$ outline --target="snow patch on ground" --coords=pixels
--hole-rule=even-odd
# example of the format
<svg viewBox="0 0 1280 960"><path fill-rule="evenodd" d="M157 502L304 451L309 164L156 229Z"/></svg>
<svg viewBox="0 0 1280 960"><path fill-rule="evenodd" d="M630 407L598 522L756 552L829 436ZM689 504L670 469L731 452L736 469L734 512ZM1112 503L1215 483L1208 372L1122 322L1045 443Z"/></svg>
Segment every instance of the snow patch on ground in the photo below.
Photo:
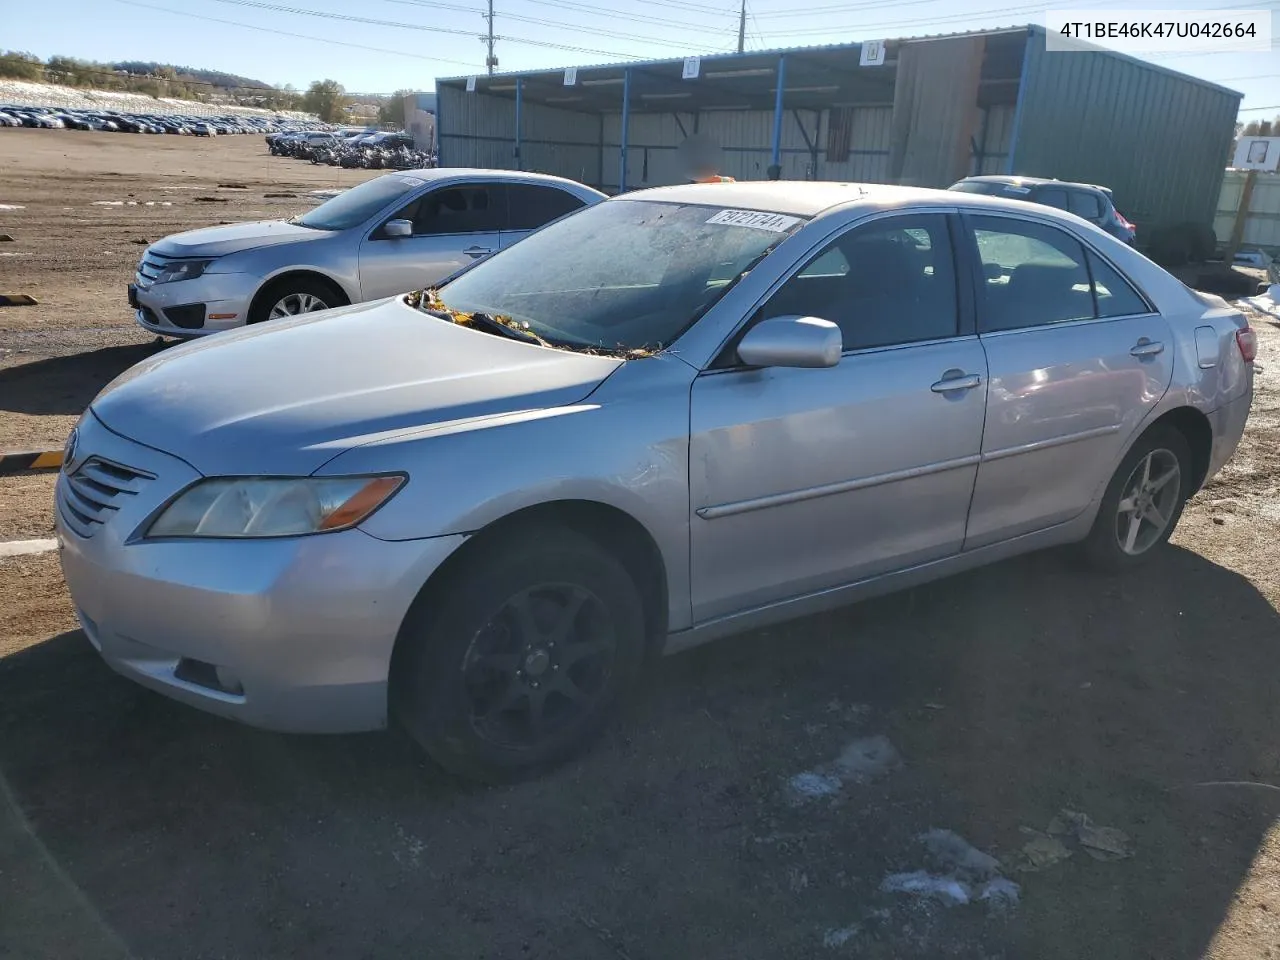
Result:
<svg viewBox="0 0 1280 960"><path fill-rule="evenodd" d="M794 775L787 781L794 798L799 802L837 795L846 784L867 784L901 765L901 760L897 751L885 735L875 735L855 740L848 744L831 763Z"/></svg>

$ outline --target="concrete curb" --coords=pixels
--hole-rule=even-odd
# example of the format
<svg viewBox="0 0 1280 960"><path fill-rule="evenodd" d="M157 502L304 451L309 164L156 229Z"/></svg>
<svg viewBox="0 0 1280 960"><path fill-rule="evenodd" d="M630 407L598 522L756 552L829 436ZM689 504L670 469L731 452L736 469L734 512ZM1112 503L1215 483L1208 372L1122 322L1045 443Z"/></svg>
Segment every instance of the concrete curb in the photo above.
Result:
<svg viewBox="0 0 1280 960"><path fill-rule="evenodd" d="M63 457L63 450L26 451L8 451L0 452L0 476L21 474L32 471L53 470L60 468Z"/></svg>

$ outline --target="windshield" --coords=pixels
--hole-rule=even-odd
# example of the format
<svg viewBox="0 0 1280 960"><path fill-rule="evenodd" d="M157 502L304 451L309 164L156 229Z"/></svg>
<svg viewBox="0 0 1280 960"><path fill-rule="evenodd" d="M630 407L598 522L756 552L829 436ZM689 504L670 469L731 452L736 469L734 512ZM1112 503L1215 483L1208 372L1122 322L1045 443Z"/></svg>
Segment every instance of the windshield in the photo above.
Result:
<svg viewBox="0 0 1280 960"><path fill-rule="evenodd" d="M380 210L402 196L422 186L424 182L418 178L392 174L371 180L350 189L324 202L295 221L299 225L315 229L331 231L344 230L360 225Z"/></svg>
<svg viewBox="0 0 1280 960"><path fill-rule="evenodd" d="M637 200L615 200L589 207L545 228L460 276L439 291L440 300L452 311L512 318L528 331L553 344L613 351L653 351L669 345L762 257L803 224L803 218L779 214Z"/></svg>

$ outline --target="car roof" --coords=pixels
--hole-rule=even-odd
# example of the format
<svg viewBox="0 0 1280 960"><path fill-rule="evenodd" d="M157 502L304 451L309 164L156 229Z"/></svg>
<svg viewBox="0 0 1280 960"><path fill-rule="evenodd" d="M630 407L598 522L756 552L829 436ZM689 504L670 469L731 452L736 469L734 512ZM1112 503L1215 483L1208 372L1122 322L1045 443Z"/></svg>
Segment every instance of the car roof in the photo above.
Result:
<svg viewBox="0 0 1280 960"><path fill-rule="evenodd" d="M736 208L807 217L815 217L839 208L861 205L881 209L924 207L946 207L991 213L1004 212L1025 216L1031 209L1038 216L1074 223L1079 219L1060 210L1014 198L940 189L873 184L808 181L753 181L740 183L691 184L634 191L614 197L610 202L648 199L656 201Z"/></svg>
<svg viewBox="0 0 1280 960"><path fill-rule="evenodd" d="M615 199L639 199L747 209L810 217L832 208L856 201L887 204L930 203L954 204L957 194L933 189L851 182L797 181L748 181L737 183L694 183L632 191L621 195Z"/></svg>
<svg viewBox="0 0 1280 960"><path fill-rule="evenodd" d="M599 193L589 186L570 179L538 173L496 169L445 167L395 171L389 175L409 175L427 181L451 179L459 179L532 183L541 182Z"/></svg>
<svg viewBox="0 0 1280 960"><path fill-rule="evenodd" d="M967 177L958 182L982 182L1030 186L1051 185L1094 189L1109 193L1109 188L1094 184L1072 181L1063 181L1050 178L1045 178L1009 175L984 175Z"/></svg>

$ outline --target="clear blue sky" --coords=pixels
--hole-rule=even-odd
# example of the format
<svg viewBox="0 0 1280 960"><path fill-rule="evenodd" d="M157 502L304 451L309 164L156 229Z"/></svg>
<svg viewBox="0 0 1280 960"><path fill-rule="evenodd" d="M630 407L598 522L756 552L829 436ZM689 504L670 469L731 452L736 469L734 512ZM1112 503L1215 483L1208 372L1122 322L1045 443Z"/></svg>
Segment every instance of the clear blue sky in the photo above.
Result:
<svg viewBox="0 0 1280 960"><path fill-rule="evenodd" d="M96 60L152 60L228 71L273 83L304 87L313 79L333 78L353 92L378 93L403 88L430 90L435 77L483 72L484 0L127 0L0 0L0 46L29 51L44 58L57 53ZM632 57L655 59L733 50L736 44L738 0L495 0L497 48L502 71L620 61ZM754 49L921 35L1041 22L1044 6L1012 0L750 0L746 47ZM1244 110L1280 104L1280 50L1265 53L1156 56L1153 61L1245 92ZM1206 0L1202 3L1085 0L1056 4L1069 9L1280 8L1280 0ZM393 25L375 25L314 16L270 7L391 21ZM1241 113L1244 119L1280 114L1280 109Z"/></svg>

